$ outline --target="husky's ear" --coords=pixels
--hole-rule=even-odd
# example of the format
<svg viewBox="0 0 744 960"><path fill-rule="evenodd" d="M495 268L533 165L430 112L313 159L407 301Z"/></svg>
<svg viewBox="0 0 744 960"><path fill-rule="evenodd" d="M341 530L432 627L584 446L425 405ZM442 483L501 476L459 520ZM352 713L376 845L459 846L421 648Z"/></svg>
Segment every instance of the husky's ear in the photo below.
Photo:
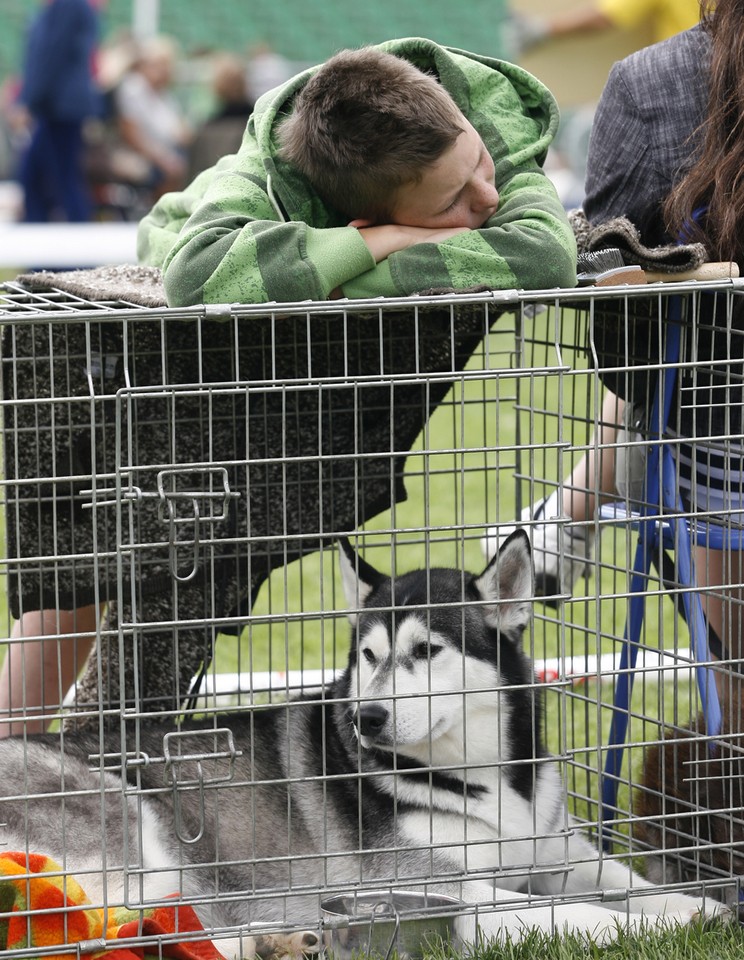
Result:
<svg viewBox="0 0 744 960"><path fill-rule="evenodd" d="M534 595L534 577L529 538L524 530L517 529L503 543L498 552L474 583L483 600L500 602L484 607L486 618L490 624L508 632L514 630L520 633L527 626L532 614L532 602Z"/></svg>
<svg viewBox="0 0 744 960"><path fill-rule="evenodd" d="M355 552L347 538L341 536L338 540L339 548L339 561L344 591L349 610L348 617L352 624L356 624L357 616L355 611L362 607L370 593L386 578Z"/></svg>

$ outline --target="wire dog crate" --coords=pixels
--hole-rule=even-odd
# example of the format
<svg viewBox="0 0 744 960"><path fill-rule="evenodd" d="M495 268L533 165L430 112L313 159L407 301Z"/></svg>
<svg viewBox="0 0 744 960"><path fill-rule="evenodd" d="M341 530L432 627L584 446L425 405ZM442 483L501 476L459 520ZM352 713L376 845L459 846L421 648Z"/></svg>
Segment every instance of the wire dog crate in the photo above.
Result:
<svg viewBox="0 0 744 960"><path fill-rule="evenodd" d="M588 531L598 544L575 588L538 599L525 644L535 663L534 697L545 695L548 743L562 770L571 812L608 861L633 856L656 883L735 902L742 868L738 685L738 551L719 551L701 573L711 550L695 553L699 585L679 584L674 548L666 565L657 555L644 582L645 614L636 635L633 697L617 700L626 617L638 524L632 519L652 498L628 471L655 443L674 445L683 496L677 516L689 526L712 521L733 534L742 524L730 483L723 507L695 496L706 472L731 472L742 455L742 286L732 283L485 294L342 303L166 309L7 284L1 297L3 391L9 713L2 722L17 735L34 729L42 712L61 747L81 735L99 746L88 755L93 769L135 769L134 779L120 787L122 804L146 796L135 771L155 764L176 805L188 794L219 798L236 789L235 745L220 720L227 709L256 724L261 711L283 708L287 716L346 666L350 633L336 560L336 538L351 537L368 563L395 576L415 568L485 569L483 534L511 526L527 507L552 494L592 495L585 516L523 520L534 541L551 527L555 565L568 564L567 530ZM642 421L651 389L669 364L661 350L670 297L681 303L684 346L675 364L680 402L662 431ZM293 886L291 859L279 854L273 864L286 909L266 933L295 931L291 904L299 892L319 902L348 886L348 877L334 880L330 854L315 883ZM140 915L127 940L161 957L170 943L235 936L235 930L178 922L156 936ZM71 659L80 679L39 706L32 689L42 637L58 666ZM711 666L723 708L723 727L710 736L699 718L694 672ZM700 591L715 640L707 664L674 599ZM628 725L612 810L601 805L610 724L620 713ZM576 467L585 455L618 463L619 487L603 490L600 471L577 478ZM153 723L169 725L162 757L143 750L144 732ZM179 724L197 717L204 726L201 750L181 746ZM607 386L628 400L621 434L603 400ZM28 940L13 956L44 956L32 939L33 910L20 908ZM82 629L59 612L77 611L97 638L89 659ZM184 846L199 840L201 825L182 823L179 836ZM406 887L403 869L383 879L390 890ZM79 954L100 948L103 934L84 939ZM708 417L712 408L728 410L719 429ZM130 890L125 907L136 912L144 906ZM723 621L715 620L714 601L723 595ZM19 874L29 885L34 871L28 860ZM64 863L49 870L55 878L69 873Z"/></svg>

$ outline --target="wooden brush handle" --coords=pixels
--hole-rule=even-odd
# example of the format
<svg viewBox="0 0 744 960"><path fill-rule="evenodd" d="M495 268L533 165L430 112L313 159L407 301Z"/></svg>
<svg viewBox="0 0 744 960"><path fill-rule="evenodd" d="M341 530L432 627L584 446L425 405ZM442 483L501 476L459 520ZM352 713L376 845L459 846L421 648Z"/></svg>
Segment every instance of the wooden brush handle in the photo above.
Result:
<svg viewBox="0 0 744 960"><path fill-rule="evenodd" d="M702 281L735 278L739 277L739 268L735 262L706 262L696 268L678 273L669 273L646 270L647 283L659 282L674 282L692 280Z"/></svg>

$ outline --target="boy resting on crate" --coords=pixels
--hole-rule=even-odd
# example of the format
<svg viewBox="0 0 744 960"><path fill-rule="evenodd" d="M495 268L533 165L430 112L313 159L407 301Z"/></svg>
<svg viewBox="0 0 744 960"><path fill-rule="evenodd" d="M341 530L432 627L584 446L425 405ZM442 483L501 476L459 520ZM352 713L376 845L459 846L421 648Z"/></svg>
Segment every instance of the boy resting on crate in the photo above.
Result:
<svg viewBox="0 0 744 960"><path fill-rule="evenodd" d="M404 39L342 52L260 97L237 154L226 156L182 192L164 195L140 224L138 246L140 262L162 267L168 302L174 306L213 302L260 302L403 296L431 290L538 288L575 285L575 243L562 206L541 166L559 123L556 101L542 84L519 66L438 45L426 39Z"/></svg>

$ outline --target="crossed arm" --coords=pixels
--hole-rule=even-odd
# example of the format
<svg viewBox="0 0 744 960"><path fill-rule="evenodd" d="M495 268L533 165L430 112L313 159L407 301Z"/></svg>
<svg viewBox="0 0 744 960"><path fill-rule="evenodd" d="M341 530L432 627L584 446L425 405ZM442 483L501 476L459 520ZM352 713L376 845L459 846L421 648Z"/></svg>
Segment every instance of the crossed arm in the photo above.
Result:
<svg viewBox="0 0 744 960"><path fill-rule="evenodd" d="M473 230L460 227L426 228L387 224L375 226L312 226L300 220L280 222L265 190L254 178L228 168L206 193L201 192L191 210L177 194L181 206L175 210L157 206L140 229L140 262L163 265L166 294L172 307L211 302L261 303L327 299L336 290L348 298L405 296L429 289L467 289L475 285L498 289L575 286L575 243L563 209L550 182L536 164L526 164L501 185L499 208L483 227Z"/></svg>
<svg viewBox="0 0 744 960"><path fill-rule="evenodd" d="M380 263L394 253L420 243L432 243L437 244L457 235L468 231L467 227L436 228L407 226L395 224L376 225L372 226L365 221L355 221L350 222L350 226L357 227L376 263Z"/></svg>

